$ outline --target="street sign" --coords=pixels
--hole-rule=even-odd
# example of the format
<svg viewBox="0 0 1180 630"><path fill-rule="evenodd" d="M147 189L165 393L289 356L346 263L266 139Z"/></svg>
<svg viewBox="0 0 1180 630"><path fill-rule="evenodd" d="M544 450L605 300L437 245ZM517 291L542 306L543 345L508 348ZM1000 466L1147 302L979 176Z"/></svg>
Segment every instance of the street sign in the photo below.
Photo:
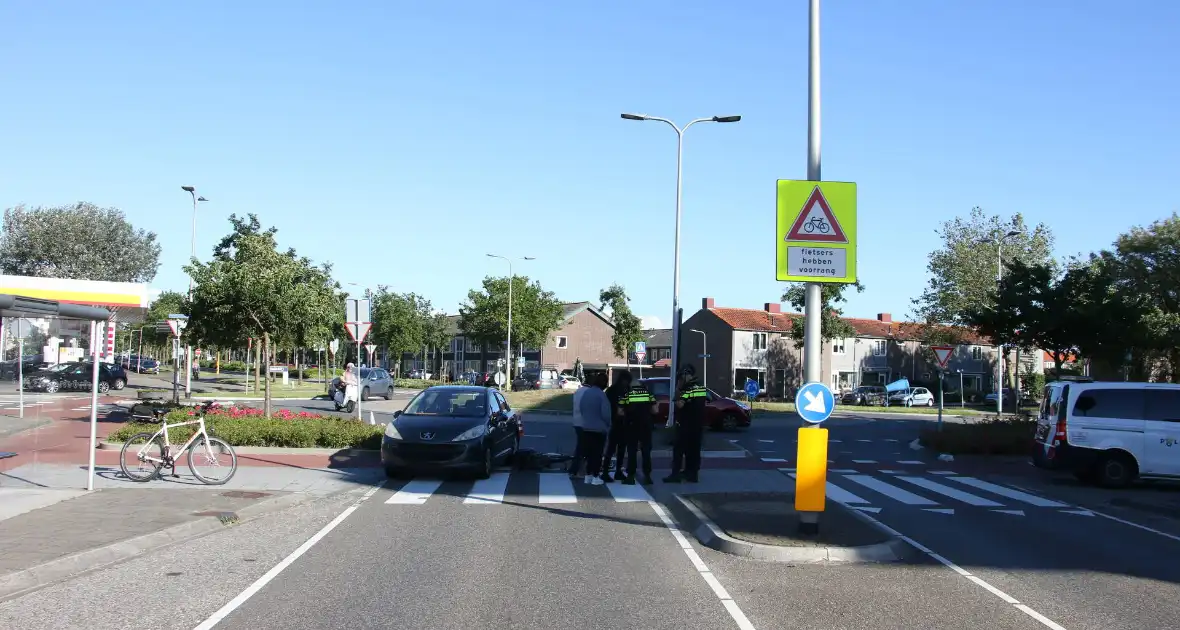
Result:
<svg viewBox="0 0 1180 630"><path fill-rule="evenodd" d="M167 322L169 330L173 336L179 336L182 322L178 320L169 319Z"/></svg>
<svg viewBox="0 0 1180 630"><path fill-rule="evenodd" d="M646 354L646 343L642 341L639 341L634 344L635 345L634 352L637 354Z"/></svg>
<svg viewBox="0 0 1180 630"><path fill-rule="evenodd" d="M526 363L526 361L525 357L521 356L520 355L517 359L517 367L521 368L525 367Z"/></svg>
<svg viewBox="0 0 1180 630"><path fill-rule="evenodd" d="M951 346L934 346L930 348L934 351L935 356L940 368L945 368L955 347Z"/></svg>
<svg viewBox="0 0 1180 630"><path fill-rule="evenodd" d="M494 376L494 380L497 386L502 386L504 383L506 378L503 372L497 371Z"/></svg>
<svg viewBox="0 0 1180 630"><path fill-rule="evenodd" d="M832 392L825 384L818 382L806 383L799 389L795 402L798 415L806 422L810 424L820 424L830 417L834 409L835 401Z"/></svg>
<svg viewBox="0 0 1180 630"><path fill-rule="evenodd" d="M193 350L194 357L199 358L201 357L202 353L201 349L198 348Z"/></svg>
<svg viewBox="0 0 1180 630"><path fill-rule="evenodd" d="M364 346L371 360L376 347L376 345L371 343Z"/></svg>
<svg viewBox="0 0 1180 630"><path fill-rule="evenodd" d="M776 276L779 281L839 283L853 283L857 281L857 241L856 184L845 182L824 182L789 180L778 180L777 185L777 237Z"/></svg>
<svg viewBox="0 0 1180 630"><path fill-rule="evenodd" d="M371 322L370 313L370 300L366 299L348 299L346 302L346 323L366 323Z"/></svg>
<svg viewBox="0 0 1180 630"><path fill-rule="evenodd" d="M748 378L745 383L744 390L747 396L755 399L760 392L760 386L756 380Z"/></svg>
<svg viewBox="0 0 1180 630"><path fill-rule="evenodd" d="M372 324L367 322L358 323L354 322L346 323L346 329L350 337L355 343L362 343L372 327Z"/></svg>
<svg viewBox="0 0 1180 630"><path fill-rule="evenodd" d="M643 364L646 358L646 351L635 351L635 357L637 364Z"/></svg>
<svg viewBox="0 0 1180 630"><path fill-rule="evenodd" d="M338 351L340 342L338 339L334 339L329 342L328 347L329 352L333 355Z"/></svg>

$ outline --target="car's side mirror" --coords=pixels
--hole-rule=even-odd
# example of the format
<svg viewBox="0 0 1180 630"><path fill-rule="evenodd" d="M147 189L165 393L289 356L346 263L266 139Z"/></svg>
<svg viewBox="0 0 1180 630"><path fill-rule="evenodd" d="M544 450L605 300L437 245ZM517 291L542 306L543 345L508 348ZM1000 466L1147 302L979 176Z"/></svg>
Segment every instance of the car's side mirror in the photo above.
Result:
<svg viewBox="0 0 1180 630"><path fill-rule="evenodd" d="M397 410L393 412L393 418L397 418L401 416L403 412L401 411L403 410Z"/></svg>

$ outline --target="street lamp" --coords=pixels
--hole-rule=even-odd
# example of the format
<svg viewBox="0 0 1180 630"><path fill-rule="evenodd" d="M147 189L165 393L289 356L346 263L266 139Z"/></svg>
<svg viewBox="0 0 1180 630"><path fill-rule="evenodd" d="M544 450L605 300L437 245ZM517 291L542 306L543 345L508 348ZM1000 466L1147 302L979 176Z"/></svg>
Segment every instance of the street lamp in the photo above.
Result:
<svg viewBox="0 0 1180 630"><path fill-rule="evenodd" d="M695 332L702 335L702 350L701 357L703 362L702 371L702 379L703 383L706 387L708 386L707 375L707 360L708 356L707 347L707 336L705 332L697 329L691 329L691 332Z"/></svg>
<svg viewBox="0 0 1180 630"><path fill-rule="evenodd" d="M1006 375L1004 369L1004 358L1005 348L1002 342L999 346L997 369L999 380L997 387L997 415L1002 417L1003 399L1003 390L1006 379ZM1007 239L1020 235L1022 233L1017 230L1011 230L995 239L997 250L997 290L1002 280L1002 246ZM980 239L979 243L991 243L993 239Z"/></svg>
<svg viewBox="0 0 1180 630"><path fill-rule="evenodd" d="M682 206L682 170L683 136L687 129L695 124L704 122L731 123L741 121L741 115L719 116L694 119L682 127L678 126L669 119L642 114L622 113L621 118L626 120L663 122L673 128L677 135L676 188L675 229L674 248L674 283L672 316L673 320L673 333L671 362L673 372L670 382L674 388L677 376L674 372L678 369L679 353L680 323L679 319L680 257L679 249ZM668 427L674 426L675 405L669 405Z"/></svg>
<svg viewBox="0 0 1180 630"><path fill-rule="evenodd" d="M196 234L197 206L199 202L205 202L209 201L205 197L197 195L193 186L182 186L181 189L186 192L190 193L193 203L191 245L191 258L196 258L195 242ZM191 344L186 343L186 371L185 388L186 398L191 397L191 385L192 361ZM190 273L188 297L191 303L193 288L193 279Z"/></svg>
<svg viewBox="0 0 1180 630"><path fill-rule="evenodd" d="M498 258L504 260L508 263L510 275L509 280L508 313L508 325L506 345L506 356L508 363L506 366L506 376L513 374L514 368L511 363L511 338L512 316L514 274L512 267L512 259L508 257L496 254L488 253L487 257ZM506 387L509 392L512 387L511 378L506 378ZM519 260L530 261L535 260L535 257L525 256L516 259Z"/></svg>

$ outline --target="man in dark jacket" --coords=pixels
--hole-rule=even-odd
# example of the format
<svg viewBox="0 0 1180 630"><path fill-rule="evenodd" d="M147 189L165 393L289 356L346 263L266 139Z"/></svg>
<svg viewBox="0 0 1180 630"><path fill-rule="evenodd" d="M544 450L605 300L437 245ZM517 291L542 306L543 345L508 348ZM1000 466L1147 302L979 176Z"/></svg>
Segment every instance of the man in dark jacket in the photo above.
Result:
<svg viewBox="0 0 1180 630"><path fill-rule="evenodd" d="M673 398L676 409L675 418L676 422L673 452L672 473L663 480L667 483L678 483L684 480L693 483L698 481L700 468L703 433L705 426L705 410L708 396L707 389L695 381L695 369L690 365L683 367L679 375L680 381Z"/></svg>
<svg viewBox="0 0 1180 630"><path fill-rule="evenodd" d="M651 457L653 430L653 418L658 412L658 404L656 398L640 384L634 384L620 402L621 424L625 424L625 430L627 465L627 475L622 483L634 486L638 454L642 456L643 484L652 484L651 474L652 468Z"/></svg>
<svg viewBox="0 0 1180 630"><path fill-rule="evenodd" d="M614 470L616 478L623 479L623 466L626 444L626 431L625 422L617 421L612 424L608 438L602 466L602 481L609 483L615 479L611 477L610 471ZM632 379L630 372L621 372L616 378L614 383L606 389L606 395L611 404L612 419L622 420L620 413L621 400L627 393L630 387ZM612 469L611 462L613 457L615 464Z"/></svg>

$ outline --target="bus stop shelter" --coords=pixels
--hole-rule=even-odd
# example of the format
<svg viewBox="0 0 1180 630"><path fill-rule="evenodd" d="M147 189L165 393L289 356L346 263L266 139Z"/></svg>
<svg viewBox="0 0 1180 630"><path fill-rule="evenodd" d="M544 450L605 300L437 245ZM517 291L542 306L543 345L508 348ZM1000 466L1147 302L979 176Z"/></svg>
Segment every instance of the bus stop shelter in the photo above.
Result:
<svg viewBox="0 0 1180 630"><path fill-rule="evenodd" d="M0 316L7 318L50 318L90 321L92 337L93 339L100 323L109 321L111 317L110 310L98 307L23 296L4 293L0 293ZM96 356L91 356L93 367L90 412L90 439L87 490L93 490L95 470L95 451L97 447L97 429L99 362Z"/></svg>

